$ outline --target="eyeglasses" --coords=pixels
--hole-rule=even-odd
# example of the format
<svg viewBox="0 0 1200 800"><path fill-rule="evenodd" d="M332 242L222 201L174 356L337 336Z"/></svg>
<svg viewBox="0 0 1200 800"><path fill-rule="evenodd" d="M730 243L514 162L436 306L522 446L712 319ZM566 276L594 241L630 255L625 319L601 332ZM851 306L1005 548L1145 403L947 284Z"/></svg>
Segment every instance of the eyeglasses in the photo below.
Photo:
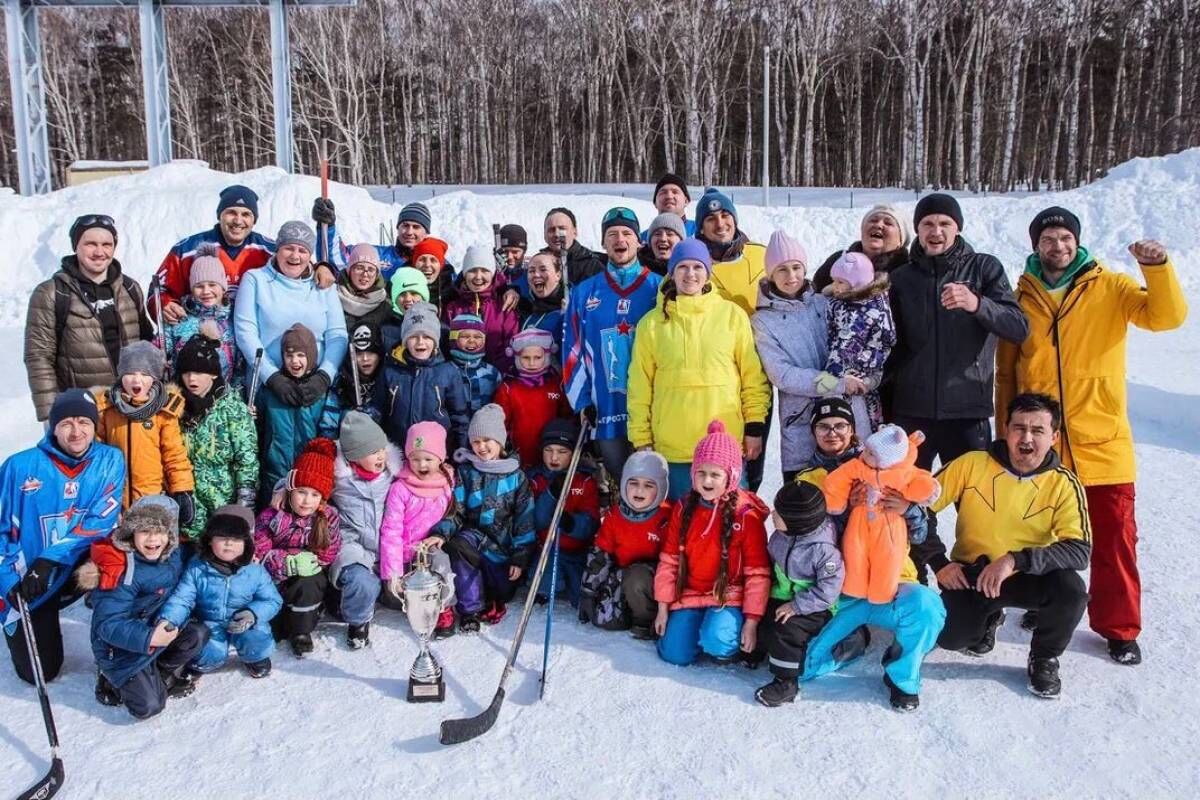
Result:
<svg viewBox="0 0 1200 800"><path fill-rule="evenodd" d="M845 434L849 432L851 428L850 424L846 422L839 422L834 424L821 423L815 424L815 433L822 435L827 435L832 433L841 434Z"/></svg>
<svg viewBox="0 0 1200 800"><path fill-rule="evenodd" d="M379 270L376 265L364 262L359 262L350 267L351 271L363 274L377 273Z"/></svg>

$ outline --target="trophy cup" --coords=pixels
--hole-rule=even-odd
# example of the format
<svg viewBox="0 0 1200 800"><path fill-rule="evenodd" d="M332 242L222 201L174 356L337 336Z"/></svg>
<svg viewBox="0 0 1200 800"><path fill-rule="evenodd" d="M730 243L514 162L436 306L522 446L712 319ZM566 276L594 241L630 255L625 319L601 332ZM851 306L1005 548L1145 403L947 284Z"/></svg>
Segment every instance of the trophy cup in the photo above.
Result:
<svg viewBox="0 0 1200 800"><path fill-rule="evenodd" d="M428 549L418 547L413 567L400 581L400 598L409 622L420 641L420 650L410 670L407 697L408 702L442 702L445 696L445 687L442 668L429 649L429 640L435 629L438 617L449 595L451 588L446 580L431 570Z"/></svg>

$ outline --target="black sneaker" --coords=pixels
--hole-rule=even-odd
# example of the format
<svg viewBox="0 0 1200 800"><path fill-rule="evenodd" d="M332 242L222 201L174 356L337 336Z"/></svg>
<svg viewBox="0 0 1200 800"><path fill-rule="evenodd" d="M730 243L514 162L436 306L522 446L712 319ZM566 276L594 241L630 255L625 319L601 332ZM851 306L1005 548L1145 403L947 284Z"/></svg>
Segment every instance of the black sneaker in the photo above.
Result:
<svg viewBox="0 0 1200 800"><path fill-rule="evenodd" d="M103 705L115 707L122 705L122 700L119 691L102 673L98 673L95 688L95 696L97 701Z"/></svg>
<svg viewBox="0 0 1200 800"><path fill-rule="evenodd" d="M1061 681L1059 677L1059 666L1057 658L1051 658L1035 657L1031 655L1028 661L1027 672L1029 678L1028 687L1029 691L1039 697L1050 699L1058 699L1061 691Z"/></svg>
<svg viewBox="0 0 1200 800"><path fill-rule="evenodd" d="M1020 620L1020 627L1024 630L1030 632L1034 631L1038 626L1038 620L1039 618L1037 609L1029 609L1023 614Z"/></svg>
<svg viewBox="0 0 1200 800"><path fill-rule="evenodd" d="M992 614L988 619L985 631L981 639L973 645L965 648L964 654L974 657L982 657L992 652L995 646L997 629L1003 624L1006 615L1002 609Z"/></svg>
<svg viewBox="0 0 1200 800"><path fill-rule="evenodd" d="M479 633L481 625L478 615L465 615L460 618L458 625L459 632L466 634L474 634Z"/></svg>
<svg viewBox="0 0 1200 800"><path fill-rule="evenodd" d="M645 626L635 625L630 628L630 633L631 637L637 640L649 641L653 641L658 638L652 626Z"/></svg>
<svg viewBox="0 0 1200 800"><path fill-rule="evenodd" d="M907 693L901 690L891 681L890 677L885 674L883 680L890 693L890 703L892 708L903 713L910 713L916 711L919 707L919 695Z"/></svg>
<svg viewBox="0 0 1200 800"><path fill-rule="evenodd" d="M272 667L270 657L256 662L248 662L244 665L252 678L263 678L270 674Z"/></svg>
<svg viewBox="0 0 1200 800"><path fill-rule="evenodd" d="M350 649L355 650L361 649L366 647L370 644L369 633L369 623L365 623L360 625L349 625L347 632L347 643Z"/></svg>
<svg viewBox="0 0 1200 800"><path fill-rule="evenodd" d="M1127 640L1109 639L1107 644L1109 657L1116 663L1130 666L1139 665L1142 661L1142 655L1137 640Z"/></svg>
<svg viewBox="0 0 1200 800"><path fill-rule="evenodd" d="M777 707L786 703L793 703L798 694L798 684L795 678L790 679L775 677L772 682L756 689L755 698L761 704L768 707Z"/></svg>
<svg viewBox="0 0 1200 800"><path fill-rule="evenodd" d="M289 638L289 643L296 657L301 658L314 651L314 644L309 634L299 634Z"/></svg>

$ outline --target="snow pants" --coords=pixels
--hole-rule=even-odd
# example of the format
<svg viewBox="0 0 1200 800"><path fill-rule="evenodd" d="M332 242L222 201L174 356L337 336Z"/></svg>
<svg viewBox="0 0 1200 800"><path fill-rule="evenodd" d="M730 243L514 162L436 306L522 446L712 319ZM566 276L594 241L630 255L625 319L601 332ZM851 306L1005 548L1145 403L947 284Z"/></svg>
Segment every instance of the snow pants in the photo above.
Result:
<svg viewBox="0 0 1200 800"><path fill-rule="evenodd" d="M809 645L802 680L809 680L839 669L862 653L856 648L851 657L845 657L839 645L862 625L871 625L893 631L900 655L884 665L884 672L900 690L912 694L919 694L921 678L920 669L924 656L936 646L946 618L946 611L937 593L927 587L913 583L901 583L891 603L873 604L863 599L843 597L839 602L837 613Z"/></svg>
<svg viewBox="0 0 1200 800"><path fill-rule="evenodd" d="M726 607L686 608L670 612L664 634L657 643L658 653L662 659L670 663L682 666L691 665L702 652L719 659L730 659L738 652L743 618L741 608L727 606Z"/></svg>
<svg viewBox="0 0 1200 800"><path fill-rule="evenodd" d="M1136 549L1138 539L1135 515L1135 490L1133 483L1085 487L1092 532L1090 587L1088 609L1090 628L1105 638L1125 641L1137 639L1141 631L1140 586Z"/></svg>
<svg viewBox="0 0 1200 800"><path fill-rule="evenodd" d="M283 601L283 607L279 614L273 619L271 625L278 639L283 639L305 634L311 634L319 622L328 585L327 573L323 570L315 575L306 577L296 576L287 579L277 586Z"/></svg>
<svg viewBox="0 0 1200 800"><path fill-rule="evenodd" d="M857 598L865 598L876 604L885 604L896 595L898 579L909 551L906 525L901 518L894 514L875 513L871 520L872 512L864 508L851 513L842 544L845 567L845 579L841 593Z"/></svg>
<svg viewBox="0 0 1200 800"><path fill-rule="evenodd" d="M209 672L217 670L225 664L228 658L229 646L233 646L242 662L247 663L254 663L270 657L275 649L275 639L268 621L257 620L253 627L240 634L231 634L226 631L227 621L204 622L209 632L209 638L195 664L195 668L201 672Z"/></svg>
<svg viewBox="0 0 1200 800"><path fill-rule="evenodd" d="M560 551L558 556L557 571L557 583L556 592L565 592L571 607L578 608L580 604L582 581L586 563L586 553L565 553ZM536 593L547 598L550 594L551 578L551 563L548 563Z"/></svg>
<svg viewBox="0 0 1200 800"><path fill-rule="evenodd" d="M768 604L767 611L760 626L760 632L766 646L769 670L775 676L786 679L796 679L801 673L805 663L809 643L823 628L833 616L829 610L808 614L796 614L783 623L777 622L774 617L776 610L789 601L771 599Z"/></svg>
<svg viewBox="0 0 1200 800"><path fill-rule="evenodd" d="M127 682L118 688L122 703L134 718L142 720L155 716L164 709L167 698L167 688L163 677L163 673L177 676L201 654L210 637L210 630L201 623L190 621L180 629L179 634L172 643L166 646L156 659L131 676Z"/></svg>
<svg viewBox="0 0 1200 800"><path fill-rule="evenodd" d="M486 539L480 532L470 529L464 529L450 537L445 546L454 575L453 581L457 600L455 608L460 616L476 615L484 611L489 604L506 605L514 596L518 586L524 575L516 581L508 580L509 561L495 562L482 553Z"/></svg>
<svg viewBox="0 0 1200 800"><path fill-rule="evenodd" d="M376 601L380 597L381 582L371 569L362 564L354 563L342 568L338 576L336 587L340 595L338 608L341 618L349 625L361 625L370 622L373 618Z"/></svg>

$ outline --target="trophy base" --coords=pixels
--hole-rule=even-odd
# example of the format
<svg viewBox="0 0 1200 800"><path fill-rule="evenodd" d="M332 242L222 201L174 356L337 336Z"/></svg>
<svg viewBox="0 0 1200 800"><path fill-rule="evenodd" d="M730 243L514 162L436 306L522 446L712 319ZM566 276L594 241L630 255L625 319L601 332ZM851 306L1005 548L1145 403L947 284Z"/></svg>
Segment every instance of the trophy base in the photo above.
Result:
<svg viewBox="0 0 1200 800"><path fill-rule="evenodd" d="M445 698L445 687L444 680L439 676L435 679L424 680L410 677L407 690L407 701L412 703L433 702L442 702Z"/></svg>

